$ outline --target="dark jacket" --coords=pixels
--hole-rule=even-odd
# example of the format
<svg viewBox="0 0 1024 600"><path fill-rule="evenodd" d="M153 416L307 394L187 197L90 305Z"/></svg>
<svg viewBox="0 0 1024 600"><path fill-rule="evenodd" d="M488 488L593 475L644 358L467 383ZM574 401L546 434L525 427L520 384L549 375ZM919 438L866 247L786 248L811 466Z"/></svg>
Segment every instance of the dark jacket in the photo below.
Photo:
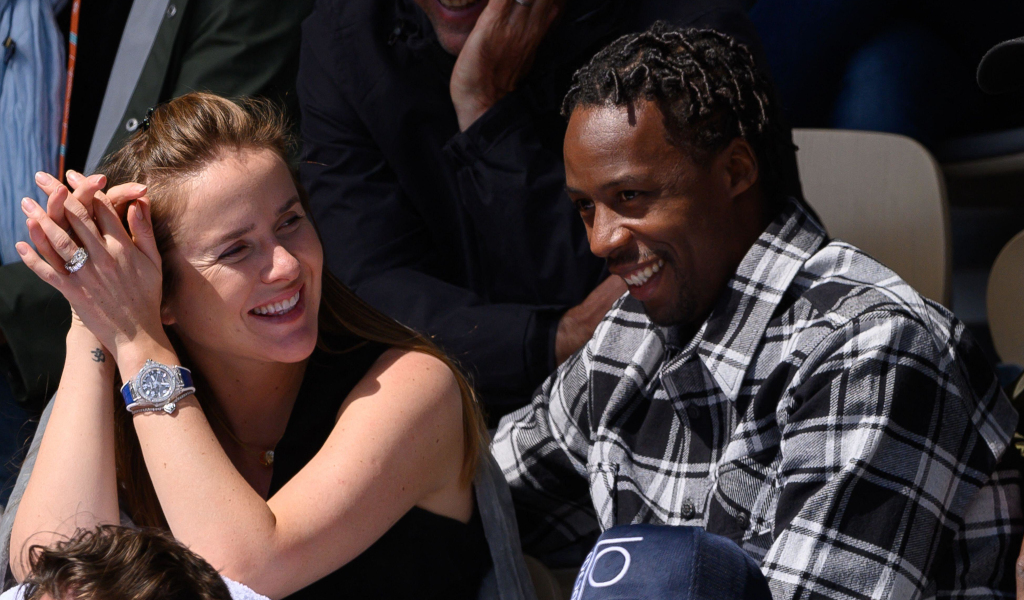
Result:
<svg viewBox="0 0 1024 600"><path fill-rule="evenodd" d="M460 134L448 86L455 59L441 48L424 13L410 0L321 0L304 24L298 83L304 149L299 173L310 195L313 213L323 236L328 267L363 298L397 320L430 335L470 371L492 416L498 416L527 401L530 392L554 369L555 330L563 312L582 301L604 276L604 262L591 255L582 223L565 194L562 144L566 124L558 112L573 72L602 47L623 33L643 29L660 17L680 25L717 28L757 47L756 36L739 0L569 0L564 13L542 43L532 70L516 89Z"/></svg>

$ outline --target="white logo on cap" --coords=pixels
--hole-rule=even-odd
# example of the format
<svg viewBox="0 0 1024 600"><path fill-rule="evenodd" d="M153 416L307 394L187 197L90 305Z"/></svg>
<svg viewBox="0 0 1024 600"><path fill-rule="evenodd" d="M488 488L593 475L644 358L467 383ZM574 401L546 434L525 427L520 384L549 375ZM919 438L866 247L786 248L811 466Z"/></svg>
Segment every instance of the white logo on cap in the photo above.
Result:
<svg viewBox="0 0 1024 600"><path fill-rule="evenodd" d="M593 550L588 554L574 587L571 600L581 600L583 591L589 583L590 587L598 588L609 587L619 582L628 572L631 562L631 556L628 550L621 546L613 546L609 545L642 541L644 537L631 537L603 540L598 542ZM609 552L615 552L621 554L624 559L624 563L617 575L606 581L598 582L593 579L593 571L599 559Z"/></svg>

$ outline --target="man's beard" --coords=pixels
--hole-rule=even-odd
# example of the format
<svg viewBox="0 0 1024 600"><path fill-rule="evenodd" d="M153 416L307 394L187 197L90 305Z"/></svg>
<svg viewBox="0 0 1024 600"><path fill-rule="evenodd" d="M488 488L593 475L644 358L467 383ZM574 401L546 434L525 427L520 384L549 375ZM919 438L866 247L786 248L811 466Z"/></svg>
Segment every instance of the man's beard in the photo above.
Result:
<svg viewBox="0 0 1024 600"><path fill-rule="evenodd" d="M690 288L686 283L681 282L675 290L672 298L655 311L644 303L644 310L649 319L658 326L666 327L673 326L682 326L691 327L695 325L696 303Z"/></svg>
<svg viewBox="0 0 1024 600"><path fill-rule="evenodd" d="M664 262L662 269L663 277L661 285L667 285L668 283L666 275L671 275L671 280L675 285L671 295L668 300L655 309L644 303L644 310L650 320L657 325L665 327L670 326L692 326L696 315L696 301L691 280L685 277L671 257L659 254L656 256Z"/></svg>

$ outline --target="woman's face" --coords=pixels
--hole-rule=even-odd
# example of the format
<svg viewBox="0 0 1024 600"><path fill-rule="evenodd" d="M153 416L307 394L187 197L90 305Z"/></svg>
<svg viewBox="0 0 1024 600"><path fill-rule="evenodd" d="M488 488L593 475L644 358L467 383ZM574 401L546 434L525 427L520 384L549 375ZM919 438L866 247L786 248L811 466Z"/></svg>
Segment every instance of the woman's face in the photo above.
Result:
<svg viewBox="0 0 1024 600"><path fill-rule="evenodd" d="M228 359L247 359L259 362L295 363L306 359L315 348L323 259L322 247L301 201L286 164L271 150L226 150L218 159L179 188L176 201L184 203L172 228L174 247L162 257L174 278L162 311L164 324L172 326L194 358L213 355Z"/></svg>

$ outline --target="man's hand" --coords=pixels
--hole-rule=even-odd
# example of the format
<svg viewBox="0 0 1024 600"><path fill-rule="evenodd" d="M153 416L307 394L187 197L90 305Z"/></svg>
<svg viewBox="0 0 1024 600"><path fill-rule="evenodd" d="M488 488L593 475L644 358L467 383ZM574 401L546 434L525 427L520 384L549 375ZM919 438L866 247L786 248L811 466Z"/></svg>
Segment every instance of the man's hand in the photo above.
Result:
<svg viewBox="0 0 1024 600"><path fill-rule="evenodd" d="M555 351L557 364L561 364L584 345L592 336L597 326L616 300L628 290L626 283L618 275L611 275L589 294L582 303L568 310L560 320L556 334Z"/></svg>
<svg viewBox="0 0 1024 600"><path fill-rule="evenodd" d="M450 82L450 92L459 122L460 130L464 131L501 98L513 90L532 65L536 50L564 4L566 0L491 0L478 19L459 55Z"/></svg>

